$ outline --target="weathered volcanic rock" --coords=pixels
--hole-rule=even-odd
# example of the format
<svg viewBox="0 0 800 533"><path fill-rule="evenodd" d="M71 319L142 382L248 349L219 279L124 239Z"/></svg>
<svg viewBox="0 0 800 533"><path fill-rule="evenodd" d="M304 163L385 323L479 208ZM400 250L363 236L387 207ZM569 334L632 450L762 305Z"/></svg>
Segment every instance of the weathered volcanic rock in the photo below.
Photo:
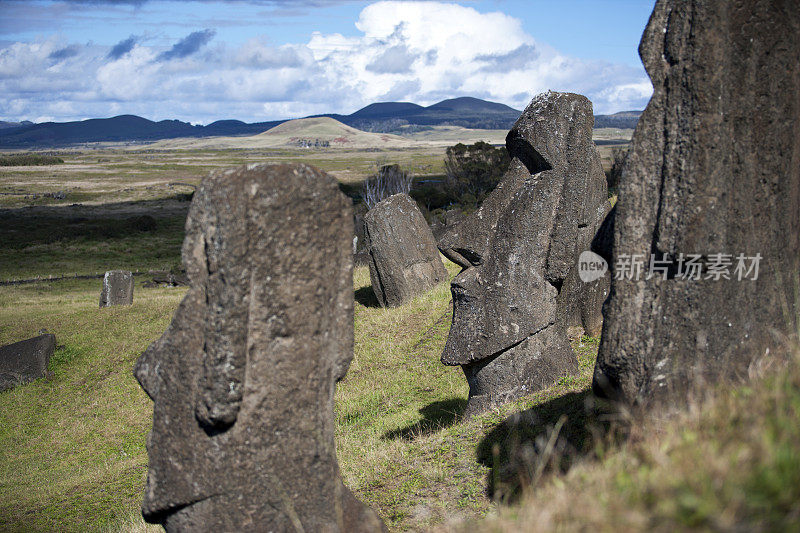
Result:
<svg viewBox="0 0 800 533"><path fill-rule="evenodd" d="M602 277L591 282L580 278L579 268L572 268L564 281L558 297L558 307L561 319L568 329L591 336L600 336L603 321L602 307L610 292L611 272L607 269ZM609 201L601 204L596 217L589 225L579 228L578 234L579 252L586 251L594 251L593 243L601 226L610 215L612 208ZM603 258L606 268L608 267L607 259Z"/></svg>
<svg viewBox="0 0 800 533"><path fill-rule="evenodd" d="M46 376L48 363L55 349L55 336L51 334L44 334L36 337L0 347L0 392L42 377Z"/></svg>
<svg viewBox="0 0 800 533"><path fill-rule="evenodd" d="M378 203L365 216L366 245L369 252L369 264L372 286L379 303L383 306L397 306L440 283L447 280L448 275L440 257L432 232L415 202L407 194L396 194Z"/></svg>
<svg viewBox="0 0 800 533"><path fill-rule="evenodd" d="M744 378L786 351L798 334L800 271L800 13L795 3L754 0L750 2L658 0L638 50L654 87L654 94L637 127L628 159L620 179L613 252L616 264L637 254L648 259L652 253L668 264L667 279L660 273L650 279L617 279L613 281L593 383L596 393L642 404L690 397L693 389L721 379ZM702 280L685 279L688 254L700 254ZM748 269L760 253L758 277L737 270L740 253ZM715 264L731 278L715 280Z"/></svg>
<svg viewBox="0 0 800 533"><path fill-rule="evenodd" d="M118 305L132 305L133 301L133 294L134 286L132 273L130 271L116 270L111 271L107 271L104 276L100 298L99 307L106 307Z"/></svg>
<svg viewBox="0 0 800 533"><path fill-rule="evenodd" d="M606 181L592 139L592 106L587 98L575 94L549 92L535 97L507 136L507 146L512 159L508 172L478 210L446 233L438 243L444 254L465 268L452 282L454 305L453 323L442 357L443 364L462 366L470 384L469 414L495 404L530 393L577 369L577 362L567 340L568 312L559 310L559 295L566 280L577 267L577 258L589 245L606 212ZM577 303L582 298L580 286L574 285L568 300Z"/></svg>
<svg viewBox="0 0 800 533"><path fill-rule="evenodd" d="M168 531L380 531L383 525L374 513L359 502L341 482L334 447L333 399L336 382L344 377L353 355L352 208L332 177L306 165L253 165L209 176L195 193L187 221L182 257L191 285L165 334L148 348L136 364L135 376L154 401L153 429L148 440L149 468L142 511L146 520L163 524Z"/></svg>

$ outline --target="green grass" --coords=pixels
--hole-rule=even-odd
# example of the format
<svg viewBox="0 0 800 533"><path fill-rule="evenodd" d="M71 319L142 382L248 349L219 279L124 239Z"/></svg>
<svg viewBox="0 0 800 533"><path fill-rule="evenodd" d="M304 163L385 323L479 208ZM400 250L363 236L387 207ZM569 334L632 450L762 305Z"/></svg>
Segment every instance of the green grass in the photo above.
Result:
<svg viewBox="0 0 800 533"><path fill-rule="evenodd" d="M465 421L461 416L468 390L460 369L438 363L450 323L449 290L445 283L398 309L376 308L364 266L354 272L356 348L350 372L338 386L336 400L336 444L344 482L364 501L375 507L392 531L464 528L468 530L593 529L729 529L742 524L756 530L790 530L800 523L800 372L796 366L750 386L720 389L714 399L683 415L639 421L632 427L613 419L605 406L594 401L589 390L598 339L584 337L573 342L580 364L579 373L535 394ZM0 287L0 344L35 335L42 327L56 334L59 346L51 362L52 377L0 393L0 530L73 531L143 530L138 513L146 469L145 437L151 423L152 405L133 379L132 365L144 348L164 331L185 290L137 287L134 306L98 310L99 280L73 280ZM466 526L452 525L453 520L466 520Z"/></svg>
<svg viewBox="0 0 800 533"><path fill-rule="evenodd" d="M141 527L137 514L146 470L145 437L151 423L152 405L131 376L133 363L145 347L163 332L184 292L180 289L142 289L137 281L134 306L126 308L97 309L100 280L73 280L0 287L0 344L35 335L42 328L56 334L59 346L51 362L52 377L0 394L0 526L4 529L80 531ZM336 401L336 441L343 478L359 497L374 507L393 530L424 529L454 517L479 518L495 507L487 489L494 467L476 454L489 433L511 412L548 402L571 391L586 390L597 342L586 338L580 347L581 376L564 381L551 389L469 421L460 418L469 391L460 368L443 366L438 360L450 325L449 285L443 284L399 309L376 308L365 266L355 271L354 287L357 299L355 319L356 339L354 358L348 376L338 385ZM447 264L452 275L458 268Z"/></svg>
<svg viewBox="0 0 800 533"><path fill-rule="evenodd" d="M0 263L0 281L52 276L97 274L114 269L146 271L153 268L168 269L179 262L186 213L189 203L184 201L183 213L158 216L157 208L150 210L156 214L154 227L142 223L141 215L132 211L119 215L90 211L66 210L62 208L52 208L48 211L30 212L0 211L0 239L3 243L3 259Z"/></svg>
<svg viewBox="0 0 800 533"><path fill-rule="evenodd" d="M35 335L42 328L56 334L58 347L51 361L52 378L0 393L0 511L0 530L62 531L99 530L112 526L136 513L146 471L145 438L151 423L151 403L132 377L131 368L136 357L166 326L183 293L179 290L136 288L136 304L128 308L98 309L99 279L0 288L0 344Z"/></svg>
<svg viewBox="0 0 800 533"><path fill-rule="evenodd" d="M666 418L652 417L635 421L627 438L613 446L595 445L595 459L580 462L566 474L529 488L522 500L523 505L503 508L499 517L477 524L466 525L458 530L467 531L478 525L482 530L511 532L564 530L641 531L796 531L800 528L800 352L787 368L777 368L765 378L746 385L716 387L706 399Z"/></svg>

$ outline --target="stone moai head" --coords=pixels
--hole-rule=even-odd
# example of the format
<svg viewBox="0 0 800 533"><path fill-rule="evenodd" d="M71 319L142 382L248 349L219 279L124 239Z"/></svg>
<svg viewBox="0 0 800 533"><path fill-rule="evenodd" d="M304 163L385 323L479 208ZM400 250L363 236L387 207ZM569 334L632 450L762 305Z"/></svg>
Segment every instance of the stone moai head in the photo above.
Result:
<svg viewBox="0 0 800 533"><path fill-rule="evenodd" d="M149 469L142 511L146 520L163 524L168 531L376 531L383 527L376 515L356 500L340 479L334 444L333 396L336 382L344 377L353 355L352 208L332 177L306 165L252 165L211 175L198 187L188 217L182 255L191 286L163 336L149 347L136 364L135 375L154 403L153 429L148 439Z"/></svg>
<svg viewBox="0 0 800 533"><path fill-rule="evenodd" d="M377 204L364 216L366 248L369 254L369 267L372 286L376 297L381 306L388 307L400 305L446 280L448 275L440 256L433 234L414 200L404 192L390 196Z"/></svg>
<svg viewBox="0 0 800 533"><path fill-rule="evenodd" d="M549 92L535 97L506 137L511 162L509 170L478 211L447 231L438 243L442 253L465 269L452 282L454 309L453 323L442 357L443 364L462 366L470 385L469 413L527 394L549 384L578 367L566 336L566 324L559 320L558 299L567 276L574 268L588 227L598 228L606 211L606 182L592 139L593 115L590 100L575 94Z"/></svg>
<svg viewBox="0 0 800 533"><path fill-rule="evenodd" d="M619 181L612 251L617 268L608 301L593 382L594 393L633 404L675 403L706 394L708 385L721 381L745 379L796 349L800 322L800 70L800 11L796 3L753 0L747 2L658 0L639 44L639 53L655 92L638 122ZM657 262L660 268L647 277L639 273Z"/></svg>
<svg viewBox="0 0 800 533"><path fill-rule="evenodd" d="M132 272L120 270L112 270L105 273L103 278L101 294L99 304L99 308L121 305L132 305L133 301L134 281Z"/></svg>

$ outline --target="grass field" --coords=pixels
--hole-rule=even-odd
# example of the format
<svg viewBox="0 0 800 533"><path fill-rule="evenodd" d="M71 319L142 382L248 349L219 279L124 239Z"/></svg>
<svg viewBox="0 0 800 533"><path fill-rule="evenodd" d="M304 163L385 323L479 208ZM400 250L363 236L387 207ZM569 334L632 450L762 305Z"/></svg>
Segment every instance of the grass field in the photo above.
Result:
<svg viewBox="0 0 800 533"><path fill-rule="evenodd" d="M0 287L0 344L35 335L42 328L56 335L59 346L51 363L52 377L0 394L0 523L3 530L95 531L129 525L139 506L146 469L145 437L151 423L152 405L131 375L133 363L146 346L164 331L185 290L174 288L144 289L137 283L133 307L98 309L99 280L79 280ZM459 419L469 392L460 369L441 365L439 359L450 324L449 287L445 284L398 309L375 308L366 267L359 267L354 277L356 345L353 362L346 378L339 384L336 397L337 447L344 480L360 498L374 506L393 529L422 529L459 517L479 517L494 508L486 484L492 477L493 457L475 452L493 446L485 439L503 439L486 433L512 411L545 404L564 394L586 393L597 341L587 338L575 345L581 355L581 375L519 403L465 423ZM449 263L451 275L457 269Z"/></svg>
<svg viewBox="0 0 800 533"><path fill-rule="evenodd" d="M800 524L800 374L797 365L746 386L721 386L685 414L631 421L596 401L589 391L599 339L584 337L572 342L580 363L580 373L523 399L465 421L461 416L469 392L461 370L438 362L449 330L452 311L447 283L399 308L377 308L366 267L354 271L355 353L349 373L338 386L336 398L336 443L343 479L358 497L375 508L392 531L670 530L796 530ZM152 421L152 404L131 375L134 360L165 330L186 289L141 287L146 276L137 276L133 307L98 309L100 279L0 285L0 345L33 336L43 328L56 335L58 345L47 378L0 394L0 531L146 531L138 512L147 466L145 440ZM54 203L0 210L0 279L97 272L112 268L138 269L169 268L178 263L188 189L168 184L182 177L189 183L212 168L267 157L266 153L174 152L166 155L124 151L61 153L64 165L0 171L0 187L65 187L64 181L95 197L83 206ZM337 172L354 172L345 182L352 187L369 172L377 153L364 151L351 154L284 153ZM406 165L435 165L440 153L399 151L390 155L407 158ZM136 220L141 215L153 216L155 227ZM458 270L447 262L451 277Z"/></svg>
<svg viewBox="0 0 800 533"><path fill-rule="evenodd" d="M636 430L609 417L603 405L593 402L589 387L598 340L584 337L573 344L580 361L580 373L543 391L468 421L459 416L466 402L467 386L459 369L441 366L438 359L449 329L449 295L446 283L400 308L388 310L374 307L366 268L359 267L354 277L356 343L353 363L336 394L336 442L343 478L359 497L377 509L391 530L547 530L551 528L582 529L589 525L601 529L728 529L738 524L752 524L756 530L789 530L800 522L800 374L796 369L751 386L719 391L715 400L696 407L693 412L664 420L647 420ZM0 344L34 335L42 328L56 334L59 346L51 363L52 377L0 394L0 531L126 531L144 528L138 513L146 469L145 437L151 423L152 405L131 376L132 364L144 348L164 331L185 290L178 288L137 288L133 307L97 309L98 279L0 287ZM522 484L532 484L534 491L520 492Z"/></svg>
<svg viewBox="0 0 800 533"><path fill-rule="evenodd" d="M192 188L185 185L197 185L211 170L255 162L302 162L314 165L333 174L344 183L359 182L372 173L378 163L398 163L418 175L438 174L443 171L444 147L422 147L416 148L361 150L336 149L316 150L265 149L261 150L173 150L157 151L141 149L78 150L59 154L64 164L44 166L16 166L0 167L0 209L42 205L67 207L77 203L89 205L157 200L191 192ZM51 198L44 194L63 192L65 198Z"/></svg>

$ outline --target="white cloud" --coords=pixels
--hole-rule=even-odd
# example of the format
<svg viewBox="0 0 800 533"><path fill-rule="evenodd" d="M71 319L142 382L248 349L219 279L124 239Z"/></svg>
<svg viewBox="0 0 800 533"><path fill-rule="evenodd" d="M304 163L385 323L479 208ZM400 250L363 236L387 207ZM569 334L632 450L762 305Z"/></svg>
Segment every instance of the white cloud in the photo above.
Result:
<svg viewBox="0 0 800 533"><path fill-rule="evenodd" d="M70 43L56 37L29 43L13 43L0 51L0 120L33 119L44 116L65 120L132 112L154 119L175 118L204 123L223 118L236 118L251 122L329 112L349 113L374 101L403 100L428 105L445 98L470 95L523 108L535 94L549 89L584 93L594 102L596 114L644 107L652 89L643 69L566 56L525 32L519 20L499 12L481 13L473 8L450 3L385 1L365 6L355 24L360 36L313 33L307 43L272 44L265 38L251 39L239 47L230 47L217 36L212 43L213 29L197 31L170 46L155 47L136 37L123 53L112 53L112 47ZM171 52L176 48L189 50L184 54ZM167 54L170 61L158 61Z"/></svg>

